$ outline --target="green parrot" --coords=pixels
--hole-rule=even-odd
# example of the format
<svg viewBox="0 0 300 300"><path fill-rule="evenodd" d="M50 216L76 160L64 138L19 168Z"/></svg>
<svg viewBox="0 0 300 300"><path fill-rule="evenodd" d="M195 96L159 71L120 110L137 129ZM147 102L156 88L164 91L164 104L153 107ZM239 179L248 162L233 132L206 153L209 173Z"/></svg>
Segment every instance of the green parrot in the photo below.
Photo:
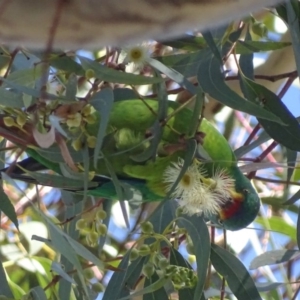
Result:
<svg viewBox="0 0 300 300"><path fill-rule="evenodd" d="M121 186L128 187L132 190L141 193L144 202L157 201L163 201L166 197L175 198L186 214L202 214L213 222L226 229L237 230L244 228L254 220L258 213L260 205L260 200L250 181L243 175L237 165L236 159L226 139L206 119L202 119L199 127L194 136L191 136L189 123L193 116L193 112L189 109L180 107L178 103L168 100L167 118L158 122L157 115L159 108L159 102L155 100L145 100L135 99L115 102L109 116L109 122L100 155L95 166L92 156L89 171L96 174L93 181L96 185L87 190L89 195L114 199L118 198L114 182L110 179L112 175L110 170L113 169ZM184 159L189 139L195 139L209 157L201 158L201 155L196 155L189 166L185 166L185 172L180 172L184 167ZM28 147L26 151L30 157L45 167L61 174L59 164L50 161L42 155L42 151L37 148ZM82 132L88 137L96 137L99 129L100 116L97 111L92 112L94 121L85 123ZM160 139L154 150L155 156L147 154L152 148L156 133L160 135ZM18 179L29 180L26 176L17 176ZM151 130L156 121L156 131ZM173 183L179 179L177 186Z"/></svg>

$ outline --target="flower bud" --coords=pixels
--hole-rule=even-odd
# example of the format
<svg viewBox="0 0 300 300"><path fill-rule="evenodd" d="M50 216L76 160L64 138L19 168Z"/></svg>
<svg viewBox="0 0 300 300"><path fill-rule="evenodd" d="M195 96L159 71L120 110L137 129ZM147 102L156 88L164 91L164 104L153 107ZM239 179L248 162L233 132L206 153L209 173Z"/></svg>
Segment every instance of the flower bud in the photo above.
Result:
<svg viewBox="0 0 300 300"><path fill-rule="evenodd" d="M92 136L88 136L87 140L87 144L89 148L95 148L97 140L96 137Z"/></svg>
<svg viewBox="0 0 300 300"><path fill-rule="evenodd" d="M104 291L104 286L100 283L99 282L92 285L92 290L95 292L99 293Z"/></svg>
<svg viewBox="0 0 300 300"><path fill-rule="evenodd" d="M151 250L149 246L150 245L144 244L140 247L139 251L139 255L142 256L146 256L150 254Z"/></svg>
<svg viewBox="0 0 300 300"><path fill-rule="evenodd" d="M79 151L82 147L82 143L80 138L72 141L72 147L77 151Z"/></svg>
<svg viewBox="0 0 300 300"><path fill-rule="evenodd" d="M91 268L86 268L88 269L85 269L83 273L84 273L84 277L89 280L95 277L94 272Z"/></svg>
<svg viewBox="0 0 300 300"><path fill-rule="evenodd" d="M252 29L253 33L254 33L260 37L261 37L261 38L266 36L268 32L268 30L265 24L260 22L256 22L252 25Z"/></svg>
<svg viewBox="0 0 300 300"><path fill-rule="evenodd" d="M158 262L158 266L161 270L165 270L169 265L169 262L167 258L163 257L161 258L160 258Z"/></svg>
<svg viewBox="0 0 300 300"><path fill-rule="evenodd" d="M154 273L155 272L155 268L153 264L151 263L145 263L147 264L143 265L142 272L146 277L150 278Z"/></svg>
<svg viewBox="0 0 300 300"><path fill-rule="evenodd" d="M101 223L97 223L96 225L96 229L99 235L101 236L105 236L107 233L107 227L106 225Z"/></svg>
<svg viewBox="0 0 300 300"><path fill-rule="evenodd" d="M97 211L96 214L96 218L99 222L99 220L103 220L105 219L107 215L105 211L101 209Z"/></svg>
<svg viewBox="0 0 300 300"><path fill-rule="evenodd" d="M141 223L141 229L142 233L147 234L153 233L153 225L152 223L148 221L149 222L145 222Z"/></svg>
<svg viewBox="0 0 300 300"><path fill-rule="evenodd" d="M95 77L95 73L94 70L90 69L88 69L85 71L85 75L86 79L90 79Z"/></svg>
<svg viewBox="0 0 300 300"><path fill-rule="evenodd" d="M87 234L87 239L90 243L91 245L95 245L97 243L99 236L97 233L98 232L92 231Z"/></svg>
<svg viewBox="0 0 300 300"><path fill-rule="evenodd" d="M139 256L139 252L136 248L132 248L130 255L130 261L132 261L136 260Z"/></svg>
<svg viewBox="0 0 300 300"><path fill-rule="evenodd" d="M76 229L79 230L84 230L88 225L86 220L84 219L79 219L76 223Z"/></svg>
<svg viewBox="0 0 300 300"><path fill-rule="evenodd" d="M26 116L24 114L20 114L19 116L18 114L16 121L19 126L23 127L25 125L26 121Z"/></svg>
<svg viewBox="0 0 300 300"><path fill-rule="evenodd" d="M15 126L16 124L13 118L9 116L5 117L3 119L5 126L10 127Z"/></svg>

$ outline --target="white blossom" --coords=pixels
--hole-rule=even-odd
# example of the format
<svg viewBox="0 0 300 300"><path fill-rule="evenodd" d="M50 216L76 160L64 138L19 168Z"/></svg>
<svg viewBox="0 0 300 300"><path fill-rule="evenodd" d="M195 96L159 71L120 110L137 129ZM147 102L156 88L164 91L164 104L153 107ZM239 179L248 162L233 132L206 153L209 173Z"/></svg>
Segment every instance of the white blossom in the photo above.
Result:
<svg viewBox="0 0 300 300"><path fill-rule="evenodd" d="M123 52L123 56L125 56L123 63L127 64L130 63L134 64L135 68L138 69L142 69L148 61L150 57L150 52L147 46L143 44L138 45L130 46L124 48Z"/></svg>
<svg viewBox="0 0 300 300"><path fill-rule="evenodd" d="M227 174L226 170L221 169L216 171L216 172L212 178L207 178L206 174L203 168L199 167L199 163L195 161L187 170L176 187L172 194L172 197L177 198L179 205L183 208L183 212L189 215L198 214L202 214L206 215L217 214L221 209L222 204L231 199L230 193L234 188L234 180ZM164 181L167 185L167 191L170 191L174 183L177 179L182 169L183 164L183 160L179 159L177 163L173 162L170 166L167 167L164 173Z"/></svg>

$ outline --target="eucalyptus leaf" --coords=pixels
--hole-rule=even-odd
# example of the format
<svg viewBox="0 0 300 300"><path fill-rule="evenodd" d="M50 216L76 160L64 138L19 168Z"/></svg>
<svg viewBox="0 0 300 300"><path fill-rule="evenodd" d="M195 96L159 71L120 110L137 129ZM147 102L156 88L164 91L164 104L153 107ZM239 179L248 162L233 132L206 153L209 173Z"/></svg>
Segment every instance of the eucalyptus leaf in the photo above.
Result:
<svg viewBox="0 0 300 300"><path fill-rule="evenodd" d="M297 232L296 227L287 223L283 218L275 216L272 216L272 217L265 220L261 217L257 217L255 221L263 226L267 229L286 235L294 241L297 241Z"/></svg>
<svg viewBox="0 0 300 300"><path fill-rule="evenodd" d="M59 70L60 70L71 73L75 73L76 75L83 76L85 75L85 72L81 65L75 61L74 60L73 58L65 55L61 56L51 57L49 61L51 66Z"/></svg>
<svg viewBox="0 0 300 300"><path fill-rule="evenodd" d="M85 71L89 70L93 70L95 73L95 77L99 79L104 81L116 83L120 83L134 85L140 85L151 84L159 82L163 79L155 77L149 77L127 73L119 71L113 69L102 65L97 62L84 57L79 56L80 61Z"/></svg>
<svg viewBox="0 0 300 300"><path fill-rule="evenodd" d="M42 287L38 286L30 290L30 295L32 300L47 300L47 296L46 296L45 292Z"/></svg>
<svg viewBox="0 0 300 300"><path fill-rule="evenodd" d="M163 300L169 300L168 294L166 292L163 286L158 289L150 293L144 294L143 299L144 300L152 300L156 299ZM152 285L156 282L159 281L159 278L157 274L155 272L150 278L146 278L144 286L144 288L146 288Z"/></svg>
<svg viewBox="0 0 300 300"><path fill-rule="evenodd" d="M71 101L74 101L77 93L77 75L76 77L75 73L71 73L69 76L66 86L66 92L65 97Z"/></svg>
<svg viewBox="0 0 300 300"><path fill-rule="evenodd" d="M256 269L263 266L277 264L287 262L300 256L300 251L296 250L290 250L284 249L282 250L274 250L268 251L258 256L253 259L250 265L250 270Z"/></svg>
<svg viewBox="0 0 300 300"><path fill-rule="evenodd" d="M128 272L129 268L128 269L130 255L131 251L128 251L121 261L118 267L121 271L118 271L120 272L115 271L110 280L107 286L102 299L103 300L120 299L118 298L123 297L130 296L130 292L128 288L127 290L126 283L126 276Z"/></svg>
<svg viewBox="0 0 300 300"><path fill-rule="evenodd" d="M299 17L297 13L295 11L295 7L293 7L293 5L291 1L289 1L285 4L287 16L287 20L289 25L292 43L295 59L298 75L299 77L300 75L300 39L299 41L300 34Z"/></svg>
<svg viewBox="0 0 300 300"><path fill-rule="evenodd" d="M13 295L8 283L5 270L4 270L2 262L0 260L0 282L1 280L0 289L0 295L3 295L9 298L13 298Z"/></svg>
<svg viewBox="0 0 300 300"><path fill-rule="evenodd" d="M213 56L207 58L202 60L198 70L198 81L204 92L208 93L211 96L222 103L234 109L248 113L255 116L270 120L277 123L284 124L281 119L274 114L264 108L258 104L252 102L240 96L228 87L225 83L221 69L221 65L219 61Z"/></svg>
<svg viewBox="0 0 300 300"><path fill-rule="evenodd" d="M247 91L247 95L249 100L259 103L269 111L275 114L284 122L284 126L278 123L271 120L267 120L263 118L258 118L258 120L265 130L274 140L292 150L296 151L300 151L300 126L297 120L288 109L278 96L263 86L247 78L243 78L244 86Z"/></svg>
<svg viewBox="0 0 300 300"><path fill-rule="evenodd" d="M10 90L8 90L4 88L0 88L0 105L12 107L17 108L23 108L24 106L23 97L22 93L18 92L14 92Z"/></svg>
<svg viewBox="0 0 300 300"><path fill-rule="evenodd" d="M114 98L112 90L108 88L107 88L103 90L102 90L94 95L92 98L90 102L93 107L98 111L100 115L100 119L99 126L97 134L97 140L96 145L94 151L94 165L96 169L98 159L102 146L109 120L109 116L113 106Z"/></svg>
<svg viewBox="0 0 300 300"><path fill-rule="evenodd" d="M226 280L231 290L238 300L260 300L262 299L259 294L257 289L250 275L244 265L232 254L226 250L212 243L211 248L211 261L213 265L217 272L221 274Z"/></svg>
<svg viewBox="0 0 300 300"><path fill-rule="evenodd" d="M204 287L209 260L210 254L210 246L209 235L207 227L202 217L193 216L188 218L186 217L182 217L178 218L178 222L179 226L183 226L187 231L192 240L195 251L197 266L197 271L198 281L194 293L194 300L198 300L200 295L202 295Z"/></svg>
<svg viewBox="0 0 300 300"><path fill-rule="evenodd" d="M4 191L1 183L0 190L0 200L1 198L0 205L0 212L3 212L13 223L16 226L17 230L19 225L18 222L17 215L15 211L14 206L11 202L7 195L6 195ZM5 173L2 172L1 175L2 180L3 180L7 181L8 177Z"/></svg>

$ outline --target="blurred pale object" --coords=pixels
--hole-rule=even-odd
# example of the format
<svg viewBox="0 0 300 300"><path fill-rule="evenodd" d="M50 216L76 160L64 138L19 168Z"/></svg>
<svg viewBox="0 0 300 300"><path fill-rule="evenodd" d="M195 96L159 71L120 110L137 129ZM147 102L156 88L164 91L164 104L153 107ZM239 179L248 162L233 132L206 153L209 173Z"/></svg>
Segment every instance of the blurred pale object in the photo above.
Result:
<svg viewBox="0 0 300 300"><path fill-rule="evenodd" d="M81 48L90 49L106 45L120 45L137 42L148 39L159 39L177 36L189 30L211 28L221 24L244 16L248 14L282 2L278 0L155 0L61 0L52 1L45 0L0 0L0 42L14 46L22 46L34 48L46 48L51 45L56 48Z"/></svg>

